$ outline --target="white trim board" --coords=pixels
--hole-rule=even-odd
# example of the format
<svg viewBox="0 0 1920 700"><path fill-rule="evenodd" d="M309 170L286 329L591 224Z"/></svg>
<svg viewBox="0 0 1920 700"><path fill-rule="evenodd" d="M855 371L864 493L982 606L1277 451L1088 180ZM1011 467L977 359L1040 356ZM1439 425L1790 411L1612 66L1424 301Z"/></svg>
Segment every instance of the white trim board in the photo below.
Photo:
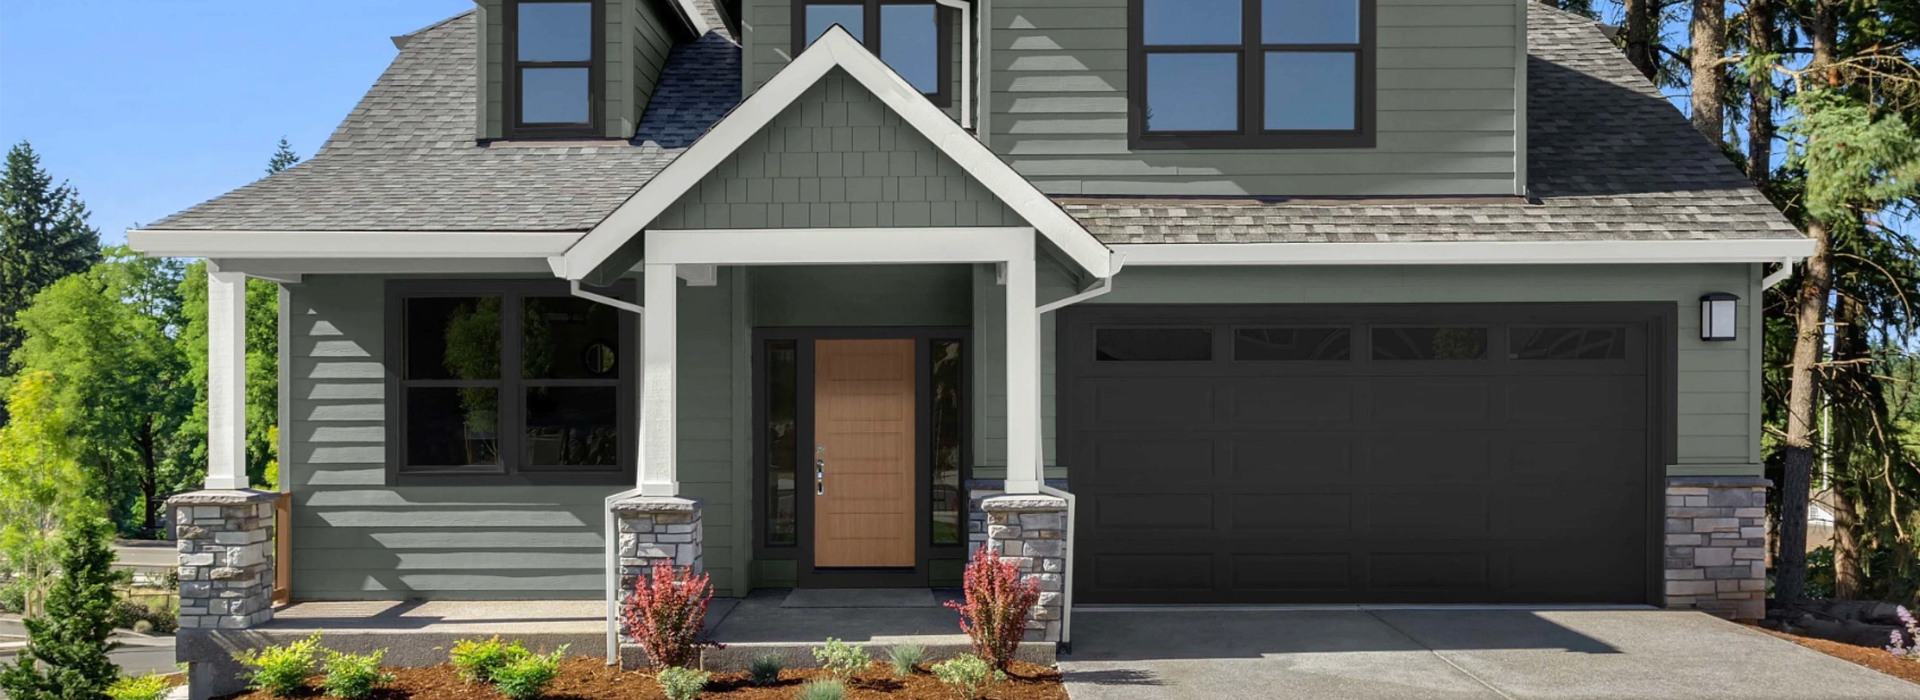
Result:
<svg viewBox="0 0 1920 700"><path fill-rule="evenodd" d="M468 231L282 231L127 230L128 246L148 256L161 257L366 259L371 258L542 258L562 254L582 236L581 232L551 231L547 232L525 231L476 232Z"/></svg>
<svg viewBox="0 0 1920 700"><path fill-rule="evenodd" d="M1222 244L1124 244L1112 246L1132 266L1205 265L1384 265L1736 263L1778 262L1787 258L1800 259L1812 254L1813 245L1810 239L1763 239L1723 241L1592 241L1491 242L1273 243Z"/></svg>
<svg viewBox="0 0 1920 700"><path fill-rule="evenodd" d="M964 263L1004 262L1034 255L1034 229L1022 227L983 227L979 228L915 228L909 236L900 229L853 228L833 229L734 229L649 231L646 235L644 256L647 264L756 265Z"/></svg>
<svg viewBox="0 0 1920 700"><path fill-rule="evenodd" d="M840 27L829 30L571 247L556 272L569 279L582 279L615 254L620 247L644 228L837 66L848 73L1062 251L1092 277L1110 277L1110 251L1046 195L1007 165Z"/></svg>

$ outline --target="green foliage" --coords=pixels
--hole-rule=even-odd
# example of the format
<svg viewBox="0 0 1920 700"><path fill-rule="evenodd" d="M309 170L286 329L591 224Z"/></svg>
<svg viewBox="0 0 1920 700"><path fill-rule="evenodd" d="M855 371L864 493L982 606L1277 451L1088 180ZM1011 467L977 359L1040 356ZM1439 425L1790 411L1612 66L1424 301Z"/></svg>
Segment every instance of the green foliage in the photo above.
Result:
<svg viewBox="0 0 1920 700"><path fill-rule="evenodd" d="M896 645L889 649L889 661L895 675L901 677L909 676L916 672L918 666L926 659L926 650L924 646L909 643Z"/></svg>
<svg viewBox="0 0 1920 700"><path fill-rule="evenodd" d="M675 666L663 669L655 676L663 694L670 700L693 700L705 687L712 675L704 671Z"/></svg>
<svg viewBox="0 0 1920 700"><path fill-rule="evenodd" d="M547 686L559 673L561 659L568 645L563 645L548 655L528 654L493 670L492 681L495 690L511 700L534 700L543 694Z"/></svg>
<svg viewBox="0 0 1920 700"><path fill-rule="evenodd" d="M933 665L931 669L936 678L950 689L959 700L977 700L996 682L1005 679L1004 673L995 670L984 660L971 654L962 654Z"/></svg>
<svg viewBox="0 0 1920 700"><path fill-rule="evenodd" d="M165 677L155 674L148 674L137 677L126 677L115 682L104 692L108 700L163 700L171 690L171 686Z"/></svg>
<svg viewBox="0 0 1920 700"><path fill-rule="evenodd" d="M24 335L15 323L16 317L44 287L68 275L83 271L99 259L99 233L87 222L88 212L75 191L64 182L56 187L29 143L23 141L9 150L0 179L0 376L11 372L10 355L20 344Z"/></svg>
<svg viewBox="0 0 1920 700"><path fill-rule="evenodd" d="M292 150L290 142L283 136L279 141L275 152L270 158L266 171L270 175L286 170L301 161L300 156Z"/></svg>
<svg viewBox="0 0 1920 700"><path fill-rule="evenodd" d="M177 630L177 599L168 598L145 601L127 599L117 602L112 613L112 625L117 628L130 629L150 634L170 634ZM147 628L143 631L139 627L143 625Z"/></svg>
<svg viewBox="0 0 1920 700"><path fill-rule="evenodd" d="M813 648L812 653L816 661L836 678L843 681L850 680L871 665L871 658L862 647L848 644L835 638L828 637L824 646Z"/></svg>
<svg viewBox="0 0 1920 700"><path fill-rule="evenodd" d="M272 491L277 485L278 445L277 437L278 353L278 284L266 280L248 279L246 293L246 459L246 467L250 482ZM189 447L191 463L205 465L205 433L207 425L207 275L204 262L197 261L185 266L178 287L182 320L176 343L191 380L192 409L180 432L181 441Z"/></svg>
<svg viewBox="0 0 1920 700"><path fill-rule="evenodd" d="M314 675L317 656L320 651L320 633L316 631L308 639L234 654L234 659L249 669L249 687L267 692L270 696L280 698L293 697L306 689L308 679Z"/></svg>
<svg viewBox="0 0 1920 700"><path fill-rule="evenodd" d="M111 526L100 517L83 517L69 523L60 540L59 576L47 595L44 615L24 619L29 641L18 653L13 665L0 665L0 692L13 700L77 700L98 698L119 679L120 670L107 655L120 644L108 640L112 630L110 616L121 577L111 570L113 555L110 549Z"/></svg>
<svg viewBox="0 0 1920 700"><path fill-rule="evenodd" d="M1920 193L1920 142L1908 124L1894 115L1875 116L1870 106L1840 91L1822 88L1804 90L1791 99L1800 117L1788 123L1783 131L1797 139L1798 146L1789 152L1788 166L1805 170L1805 208L1813 217L1828 222L1846 219L1863 212L1875 212Z"/></svg>
<svg viewBox="0 0 1920 700"><path fill-rule="evenodd" d="M840 680L831 678L817 679L804 684L796 693L796 700L844 700L846 693L846 684Z"/></svg>
<svg viewBox="0 0 1920 700"><path fill-rule="evenodd" d="M393 681L393 675L381 671L380 662L384 655L385 648L368 654L357 655L329 651L324 662L325 678L322 686L327 695L348 700L356 700L370 696L375 688Z"/></svg>
<svg viewBox="0 0 1920 700"><path fill-rule="evenodd" d="M454 667L459 677L468 682L487 682L493 679L493 672L532 655L519 641L504 643L496 636L485 640L472 639L456 641L450 653L450 662Z"/></svg>
<svg viewBox="0 0 1920 700"><path fill-rule="evenodd" d="M52 584L57 567L59 533L69 522L100 511L97 502L89 498L87 479L73 455L66 414L55 399L53 375L46 372L30 372L18 377L7 394L7 408L12 420L0 429L0 559L4 559L13 577L6 585L8 599L19 599L17 611L36 616L42 611L46 588Z"/></svg>
<svg viewBox="0 0 1920 700"><path fill-rule="evenodd" d="M753 657L750 662L748 673L750 682L756 686L769 686L778 682L780 673L784 668L784 659L780 655L771 653L763 653Z"/></svg>

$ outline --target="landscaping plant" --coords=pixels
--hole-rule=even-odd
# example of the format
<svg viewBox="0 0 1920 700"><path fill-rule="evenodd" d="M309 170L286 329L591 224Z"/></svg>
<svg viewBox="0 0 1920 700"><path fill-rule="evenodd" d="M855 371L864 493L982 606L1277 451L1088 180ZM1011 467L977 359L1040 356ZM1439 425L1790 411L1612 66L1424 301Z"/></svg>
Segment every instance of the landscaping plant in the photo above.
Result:
<svg viewBox="0 0 1920 700"><path fill-rule="evenodd" d="M368 654L359 655L336 652L329 652L324 663L325 675L323 687L327 695L348 700L356 700L370 696L376 687L394 681L393 675L381 671L380 664L385 648Z"/></svg>
<svg viewBox="0 0 1920 700"><path fill-rule="evenodd" d="M292 697L305 691L307 681L313 674L317 654L320 650L320 632L316 631L308 639L234 654L234 659L250 670L247 674L250 688L262 690L274 697Z"/></svg>
<svg viewBox="0 0 1920 700"><path fill-rule="evenodd" d="M706 573L693 574L690 566L683 569L657 561L648 575L636 579L633 590L623 605L621 620L623 633L641 647L654 668L698 665L700 650L705 647L720 648L719 644L699 639L712 592L709 577Z"/></svg>
<svg viewBox="0 0 1920 700"><path fill-rule="evenodd" d="M784 659L780 655L771 653L763 653L752 658L749 667L749 681L756 686L765 686L772 685L778 682L780 673L784 667Z"/></svg>
<svg viewBox="0 0 1920 700"><path fill-rule="evenodd" d="M817 662L837 679L844 682L850 680L871 665L871 659L864 648L848 644L830 636L823 647L816 647L811 651Z"/></svg>
<svg viewBox="0 0 1920 700"><path fill-rule="evenodd" d="M137 677L128 677L118 680L105 690L105 696L110 700L162 700L169 694L171 687L166 678L157 674L147 674Z"/></svg>
<svg viewBox="0 0 1920 700"><path fill-rule="evenodd" d="M804 684L796 694L796 700L844 700L846 693L846 685L838 679L827 678L825 679L817 679Z"/></svg>
<svg viewBox="0 0 1920 700"><path fill-rule="evenodd" d="M1904 639L1901 631L1889 632L1891 644L1885 649L1896 657L1907 660L1920 661L1920 621L1904 606L1898 606L1897 613L1905 629Z"/></svg>
<svg viewBox="0 0 1920 700"><path fill-rule="evenodd" d="M670 700L693 700L705 687L711 678L709 673L684 667L675 666L663 669L655 676L663 694Z"/></svg>
<svg viewBox="0 0 1920 700"><path fill-rule="evenodd" d="M931 669L936 678L951 690L959 700L978 700L996 681L1005 679L1004 673L991 667L987 661L970 654L962 654L936 664Z"/></svg>
<svg viewBox="0 0 1920 700"><path fill-rule="evenodd" d="M919 665L926 659L926 648L917 644L901 644L891 647L889 654L889 660L895 675L901 677L909 676L916 672Z"/></svg>
<svg viewBox="0 0 1920 700"><path fill-rule="evenodd" d="M491 681L495 671L529 656L530 652L519 642L504 643L496 636L485 640L472 639L456 641L449 655L451 664L462 681L483 683Z"/></svg>
<svg viewBox="0 0 1920 700"><path fill-rule="evenodd" d="M92 516L76 519L60 537L59 574L46 594L42 614L26 618L27 644L17 652L13 665L0 664L0 693L14 700L66 700L74 698L97 698L120 679L120 669L106 655L120 645L108 639L112 631L111 612L117 597L115 585L122 578L109 569L114 557L108 546L112 528L104 518Z"/></svg>
<svg viewBox="0 0 1920 700"><path fill-rule="evenodd" d="M568 645L562 645L549 655L528 654L491 671L492 683L496 691L511 700L534 700L542 696L547 686L560 673L560 662Z"/></svg>
<svg viewBox="0 0 1920 700"><path fill-rule="evenodd" d="M961 613L960 628L969 636L977 656L996 671L1003 671L1008 667L1023 636L1032 610L1041 595L1037 581L1023 577L1015 564L1004 560L990 547L983 545L973 555L967 565L964 578L964 600L960 602L949 601L945 605Z"/></svg>

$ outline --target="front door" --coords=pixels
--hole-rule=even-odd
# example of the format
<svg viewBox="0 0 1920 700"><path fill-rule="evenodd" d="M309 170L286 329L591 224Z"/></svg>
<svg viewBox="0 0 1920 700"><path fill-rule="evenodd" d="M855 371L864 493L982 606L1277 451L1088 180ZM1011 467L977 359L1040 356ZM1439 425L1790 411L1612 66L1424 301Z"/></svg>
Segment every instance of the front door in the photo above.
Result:
<svg viewBox="0 0 1920 700"><path fill-rule="evenodd" d="M816 342L814 396L814 566L821 568L859 567L908 568L916 566L915 534L916 345L913 339L824 339Z"/></svg>

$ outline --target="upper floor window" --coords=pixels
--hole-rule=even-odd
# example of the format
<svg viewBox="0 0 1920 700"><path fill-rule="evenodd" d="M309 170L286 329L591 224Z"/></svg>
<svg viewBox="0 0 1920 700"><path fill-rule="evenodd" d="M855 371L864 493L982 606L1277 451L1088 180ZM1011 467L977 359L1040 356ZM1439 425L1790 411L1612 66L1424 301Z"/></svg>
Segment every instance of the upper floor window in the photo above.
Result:
<svg viewBox="0 0 1920 700"><path fill-rule="evenodd" d="M952 13L929 0L794 0L793 43L795 56L834 25L839 25L876 54L890 67L937 105L945 107L950 99L952 76Z"/></svg>
<svg viewBox="0 0 1920 700"><path fill-rule="evenodd" d="M1135 148L1371 148L1374 141L1374 0L1132 0L1130 30L1130 137Z"/></svg>
<svg viewBox="0 0 1920 700"><path fill-rule="evenodd" d="M602 88L602 11L600 2L537 0L517 0L507 6L506 43L510 50L507 97L512 118L512 137L569 136L599 136Z"/></svg>

